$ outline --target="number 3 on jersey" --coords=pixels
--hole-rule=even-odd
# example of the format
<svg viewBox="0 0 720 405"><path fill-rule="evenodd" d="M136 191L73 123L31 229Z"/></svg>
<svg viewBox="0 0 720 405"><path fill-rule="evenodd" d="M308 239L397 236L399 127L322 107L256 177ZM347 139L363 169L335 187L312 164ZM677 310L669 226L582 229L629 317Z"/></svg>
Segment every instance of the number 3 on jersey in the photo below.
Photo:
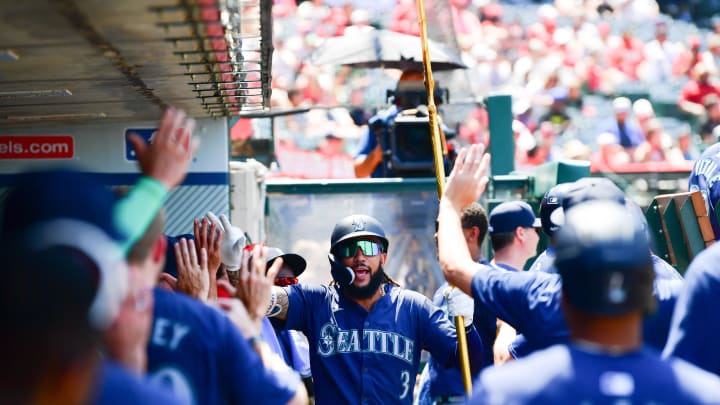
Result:
<svg viewBox="0 0 720 405"><path fill-rule="evenodd" d="M409 392L410 384L409 386L410 380L410 373L406 370L405 370L401 372L401 376L402 392L399 398L401 400L405 398Z"/></svg>

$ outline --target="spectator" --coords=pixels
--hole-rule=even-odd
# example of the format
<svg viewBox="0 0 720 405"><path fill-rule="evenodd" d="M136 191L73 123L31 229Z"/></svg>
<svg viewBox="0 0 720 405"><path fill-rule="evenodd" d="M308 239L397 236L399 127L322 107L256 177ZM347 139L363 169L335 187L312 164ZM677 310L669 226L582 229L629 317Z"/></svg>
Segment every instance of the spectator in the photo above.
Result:
<svg viewBox="0 0 720 405"><path fill-rule="evenodd" d="M642 73L639 77L650 84L661 84L666 83L673 78L673 63L678 56L682 48L677 44L672 41L668 40L668 29L667 22L662 20L655 23L655 34L654 39L647 43L644 47L645 62L642 67Z"/></svg>
<svg viewBox="0 0 720 405"><path fill-rule="evenodd" d="M690 77L696 66L701 63L705 63L703 59L703 54L701 51L701 42L699 37L695 35L691 35L687 37L688 43L688 48L679 53L673 64L673 75L676 77L681 77L686 76ZM709 68L710 64L705 65Z"/></svg>
<svg viewBox="0 0 720 405"><path fill-rule="evenodd" d="M704 115L705 119L700 128L700 135L703 142L709 146L716 142L716 139L713 135L714 129L720 125L720 99L717 94L708 94L702 100L705 111Z"/></svg>
<svg viewBox="0 0 720 405"><path fill-rule="evenodd" d="M643 43L634 37L632 30L626 29L623 33L621 43L614 47L608 50L607 59L607 63L610 68L624 75L624 81L634 81L638 79L638 68L645 60Z"/></svg>
<svg viewBox="0 0 720 405"><path fill-rule="evenodd" d="M619 143L628 153L632 153L633 150L644 141L644 137L639 126L635 120L630 117L631 107L631 103L629 99L625 97L618 97L613 100L614 117L601 124L602 132L607 132L613 134L617 137Z"/></svg>
<svg viewBox="0 0 720 405"><path fill-rule="evenodd" d="M680 110L696 117L702 117L706 110L702 104L705 97L711 94L720 97L720 87L713 82L711 74L706 64L702 63L697 63L692 71L692 79L682 87L678 103Z"/></svg>

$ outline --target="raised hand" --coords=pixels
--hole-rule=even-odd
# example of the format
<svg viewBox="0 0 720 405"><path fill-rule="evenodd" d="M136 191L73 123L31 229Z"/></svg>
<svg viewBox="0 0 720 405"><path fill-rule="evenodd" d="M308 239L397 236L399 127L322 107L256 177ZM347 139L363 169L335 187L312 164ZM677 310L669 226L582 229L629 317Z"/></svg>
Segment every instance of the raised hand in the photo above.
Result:
<svg viewBox="0 0 720 405"><path fill-rule="evenodd" d="M142 172L147 176L155 178L169 190L180 184L186 176L192 156L199 146L199 138L193 137L192 133L195 127L195 120L186 116L185 111L169 106L164 112L157 131L153 138L152 143L148 144L143 138L136 134L129 134L128 139L134 149Z"/></svg>
<svg viewBox="0 0 720 405"><path fill-rule="evenodd" d="M199 254L200 249L205 249L208 257L208 268L210 284L209 294L208 298L212 301L217 300L217 274L221 264L221 250L222 234L215 223L204 217L203 220L194 220L194 233L196 246Z"/></svg>
<svg viewBox="0 0 720 405"><path fill-rule="evenodd" d="M264 246L256 245L251 252L244 253L240 270L240 279L238 283L235 296L241 300L247 309L251 318L257 322L268 313L268 309L272 306L274 306L272 290L276 276L282 266L283 262L282 258L278 258L274 261L272 266L266 272L267 255Z"/></svg>
<svg viewBox="0 0 720 405"><path fill-rule="evenodd" d="M174 245L178 271L177 290L204 302L208 300L210 284L208 269L208 259L207 252L204 248L200 250L200 260L198 260L197 251L193 240L188 241L182 237L179 242Z"/></svg>
<svg viewBox="0 0 720 405"><path fill-rule="evenodd" d="M247 243L247 239L244 232L239 228L232 225L226 216L222 213L218 218L213 212L207 212L206 217L215 224L222 234L221 249L221 257L222 263L226 265L226 270L231 271L236 271L240 268L243 250Z"/></svg>
<svg viewBox="0 0 720 405"><path fill-rule="evenodd" d="M489 180L487 176L487 172L490 162L490 155L485 153L483 144L474 144L467 148L462 148L458 154L451 173L447 180L442 199L451 204L455 210L460 211L473 202L478 200L484 191Z"/></svg>

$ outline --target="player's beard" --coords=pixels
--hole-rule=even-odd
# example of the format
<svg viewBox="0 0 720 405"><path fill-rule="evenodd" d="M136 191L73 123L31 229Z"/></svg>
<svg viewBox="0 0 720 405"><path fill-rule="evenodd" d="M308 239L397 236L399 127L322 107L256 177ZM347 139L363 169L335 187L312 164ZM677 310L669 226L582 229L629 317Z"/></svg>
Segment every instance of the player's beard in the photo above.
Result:
<svg viewBox="0 0 720 405"><path fill-rule="evenodd" d="M347 286L345 290L347 294L356 299L367 299L373 296L381 285L385 279L385 275L384 270L381 263L378 269L371 277L369 282L367 286L362 287L358 287L352 284Z"/></svg>

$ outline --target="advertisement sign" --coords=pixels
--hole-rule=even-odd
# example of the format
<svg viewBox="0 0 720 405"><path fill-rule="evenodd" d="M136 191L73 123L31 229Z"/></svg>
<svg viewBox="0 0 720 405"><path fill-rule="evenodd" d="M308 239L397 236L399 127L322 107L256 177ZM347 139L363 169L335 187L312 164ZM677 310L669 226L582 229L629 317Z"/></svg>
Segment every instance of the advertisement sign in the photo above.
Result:
<svg viewBox="0 0 720 405"><path fill-rule="evenodd" d="M21 135L13 135L11 136L0 136L0 159L69 159L74 157L74 137L67 135L27 136Z"/></svg>

